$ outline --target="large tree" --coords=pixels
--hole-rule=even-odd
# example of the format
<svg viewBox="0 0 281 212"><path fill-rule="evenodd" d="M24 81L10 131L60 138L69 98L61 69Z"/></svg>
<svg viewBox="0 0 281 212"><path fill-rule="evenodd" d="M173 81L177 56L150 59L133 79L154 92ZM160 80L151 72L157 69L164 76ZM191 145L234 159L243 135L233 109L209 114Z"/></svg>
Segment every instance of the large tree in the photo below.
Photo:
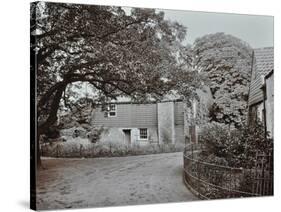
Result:
<svg viewBox="0 0 281 212"><path fill-rule="evenodd" d="M126 12L120 7L115 7L51 3L32 3L31 8L31 54L34 54L37 61L37 67L30 67L37 70L37 94L36 98L37 108L37 137L39 142L40 135L45 134L57 119L57 113L62 99L66 97L67 87L77 82L87 82L98 92L101 99L112 98L122 95L129 95L132 99L142 100L148 98L158 98L168 92L175 83L168 79L172 71L177 71L184 66L178 64L179 54L183 49L180 43L185 38L186 29L177 23L173 23L164 19L164 13L149 9L132 9L130 13ZM40 157L38 157L38 165L40 165Z"/></svg>
<svg viewBox="0 0 281 212"><path fill-rule="evenodd" d="M246 117L247 102L251 70L252 52L250 46L241 40L233 36L222 33L204 35L203 37L196 39L193 49L194 55L194 65L199 71L207 74L207 76L214 101L210 113L210 117L212 121L223 123L237 127L241 126Z"/></svg>

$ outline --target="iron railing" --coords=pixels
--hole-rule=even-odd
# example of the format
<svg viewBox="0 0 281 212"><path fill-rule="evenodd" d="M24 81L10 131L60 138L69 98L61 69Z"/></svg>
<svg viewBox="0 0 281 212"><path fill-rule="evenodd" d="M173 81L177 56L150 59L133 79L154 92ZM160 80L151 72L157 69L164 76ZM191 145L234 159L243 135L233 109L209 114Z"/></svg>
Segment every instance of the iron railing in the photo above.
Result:
<svg viewBox="0 0 281 212"><path fill-rule="evenodd" d="M257 154L257 160L256 167L252 169L237 168L221 165L213 164L199 159L198 156L204 147L198 144L194 144L187 147L184 152L184 182L191 191L200 198L205 199L230 198L260 196L273 195L273 176L272 155Z"/></svg>

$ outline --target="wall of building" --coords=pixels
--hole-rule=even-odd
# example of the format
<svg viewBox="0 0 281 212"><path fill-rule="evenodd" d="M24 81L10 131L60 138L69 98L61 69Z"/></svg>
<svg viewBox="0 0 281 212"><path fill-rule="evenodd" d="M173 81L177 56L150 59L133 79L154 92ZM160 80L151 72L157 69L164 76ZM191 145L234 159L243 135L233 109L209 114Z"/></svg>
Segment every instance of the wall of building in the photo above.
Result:
<svg viewBox="0 0 281 212"><path fill-rule="evenodd" d="M102 111L101 107L96 108L92 117L92 123L93 127L102 127L106 129L101 136L101 141L104 142L115 142L114 141L126 144L125 134L123 130L124 129L130 130L131 134L131 144L135 144L162 143L173 143L177 142L181 143L185 143L185 128L184 119L185 115L183 102L170 102L166 102L146 104L116 104L116 117L107 117L104 115L105 111ZM148 128L148 140L139 140L139 128Z"/></svg>
<svg viewBox="0 0 281 212"><path fill-rule="evenodd" d="M131 139L133 143L134 144L138 144L143 145L147 144L158 143L159 139L158 141L158 128L156 127L147 127L148 133L148 138L147 140L143 140L139 139L139 128L134 128L131 132Z"/></svg>
<svg viewBox="0 0 281 212"><path fill-rule="evenodd" d="M249 99L248 101L250 106L254 105L258 103L263 100L263 93L261 89L263 78L265 76L272 70L274 69L274 51L273 47L266 47L264 48L255 49L254 51L253 58L252 71L250 87L249 94Z"/></svg>
<svg viewBox="0 0 281 212"><path fill-rule="evenodd" d="M174 102L163 102L161 103L157 103L158 111L158 128L159 142L160 144L165 143L175 143L175 121L174 106Z"/></svg>
<svg viewBox="0 0 281 212"><path fill-rule="evenodd" d="M174 120L175 127L174 125L175 131L175 143L185 143L185 135L187 135L185 129L185 116L186 118L185 111L185 107L183 102L176 102L175 101L174 106L175 122Z"/></svg>
<svg viewBox="0 0 281 212"><path fill-rule="evenodd" d="M94 113L93 114L92 124L95 126L114 127L136 127L134 128L141 127L156 127L157 125L157 106L154 102L154 104L133 104L127 103L125 104L116 104L116 112L117 112L115 117L105 117L104 112L101 107L96 108Z"/></svg>
<svg viewBox="0 0 281 212"><path fill-rule="evenodd" d="M274 74L271 74L266 80L266 99L265 103L266 111L266 117L267 131L269 131L270 135L270 137L274 138Z"/></svg>
<svg viewBox="0 0 281 212"><path fill-rule="evenodd" d="M100 142L106 142L119 143L125 145L144 145L154 143L158 143L158 131L157 127L147 127L148 131L148 138L147 140L143 140L139 139L139 128L125 128L111 127L107 127L109 128L105 128L105 129L101 136ZM126 140L124 130L123 132L124 128L126 130L130 130L130 143Z"/></svg>
<svg viewBox="0 0 281 212"><path fill-rule="evenodd" d="M259 103L261 101L263 101L263 93L261 88L262 84L262 77L260 76L252 80L250 85L249 100L248 99L249 105L253 105Z"/></svg>
<svg viewBox="0 0 281 212"><path fill-rule="evenodd" d="M249 116L248 123L251 124L256 123L254 122L258 121L263 123L264 122L263 117L264 116L263 113L263 109L264 107L263 102L260 102L254 105L251 105L249 108Z"/></svg>
<svg viewBox="0 0 281 212"><path fill-rule="evenodd" d="M175 143L180 143L184 144L185 142L185 137L184 126L182 125L175 125Z"/></svg>
<svg viewBox="0 0 281 212"><path fill-rule="evenodd" d="M175 116L174 121L175 125L179 125L183 126L184 124L184 103L182 102L174 102L174 118Z"/></svg>
<svg viewBox="0 0 281 212"><path fill-rule="evenodd" d="M104 133L103 131L100 138L100 142L114 142L126 145L125 140L125 136L122 130L122 128L111 127L111 128L104 127Z"/></svg>

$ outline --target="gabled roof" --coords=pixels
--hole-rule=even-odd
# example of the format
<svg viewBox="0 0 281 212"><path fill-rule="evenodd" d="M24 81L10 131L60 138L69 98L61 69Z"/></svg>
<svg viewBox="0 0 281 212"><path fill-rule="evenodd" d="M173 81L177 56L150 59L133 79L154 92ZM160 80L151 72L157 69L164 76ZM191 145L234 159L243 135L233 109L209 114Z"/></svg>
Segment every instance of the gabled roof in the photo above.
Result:
<svg viewBox="0 0 281 212"><path fill-rule="evenodd" d="M264 77L270 72L274 69L274 48L272 47L264 47L266 48L262 48L254 49L253 54L252 74L251 79L249 97L249 106L256 104L262 101L263 99L263 95L261 87L262 87L262 77Z"/></svg>
<svg viewBox="0 0 281 212"><path fill-rule="evenodd" d="M264 76L274 69L274 48L272 47L268 47L264 48L254 49L254 54L256 61L256 71L259 76L263 75Z"/></svg>

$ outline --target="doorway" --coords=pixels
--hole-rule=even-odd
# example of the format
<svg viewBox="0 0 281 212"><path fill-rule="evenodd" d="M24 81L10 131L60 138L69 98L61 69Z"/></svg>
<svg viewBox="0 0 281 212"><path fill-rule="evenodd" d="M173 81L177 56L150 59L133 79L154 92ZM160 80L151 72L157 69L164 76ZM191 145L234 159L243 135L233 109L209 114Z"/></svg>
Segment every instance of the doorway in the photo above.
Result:
<svg viewBox="0 0 281 212"><path fill-rule="evenodd" d="M131 144L131 129L123 129L124 136L124 140L125 144L127 144L129 147Z"/></svg>

